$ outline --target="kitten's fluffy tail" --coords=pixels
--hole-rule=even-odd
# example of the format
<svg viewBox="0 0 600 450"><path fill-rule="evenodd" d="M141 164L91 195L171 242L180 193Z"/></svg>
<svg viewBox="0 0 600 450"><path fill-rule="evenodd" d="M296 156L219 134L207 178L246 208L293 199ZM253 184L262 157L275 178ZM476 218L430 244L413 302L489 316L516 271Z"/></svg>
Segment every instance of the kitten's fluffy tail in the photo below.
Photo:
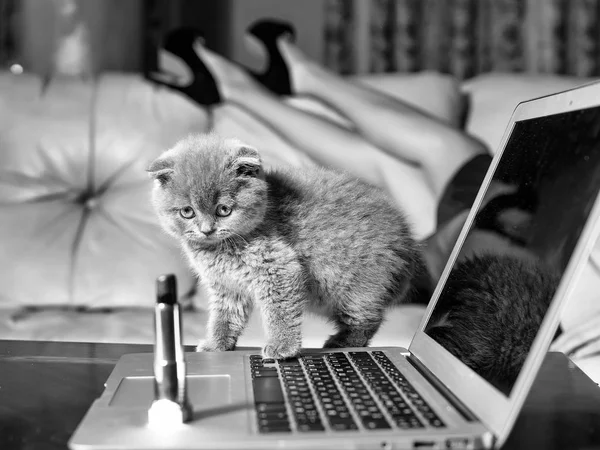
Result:
<svg viewBox="0 0 600 450"><path fill-rule="evenodd" d="M413 304L418 304L427 305L429 302L435 288L435 284L433 279L427 268L427 266L420 254L413 262L413 276L411 281L411 285L407 294L404 298L399 299L399 303L404 304L408 303Z"/></svg>

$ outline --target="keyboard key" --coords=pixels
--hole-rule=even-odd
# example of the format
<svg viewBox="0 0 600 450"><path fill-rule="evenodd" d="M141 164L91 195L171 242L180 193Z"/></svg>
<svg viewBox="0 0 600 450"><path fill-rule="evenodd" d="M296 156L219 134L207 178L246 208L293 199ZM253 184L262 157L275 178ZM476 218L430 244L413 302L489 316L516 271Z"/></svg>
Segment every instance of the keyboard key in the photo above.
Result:
<svg viewBox="0 0 600 450"><path fill-rule="evenodd" d="M285 425L270 425L259 427L259 432L264 433L272 433L291 432L291 428L289 424Z"/></svg>
<svg viewBox="0 0 600 450"><path fill-rule="evenodd" d="M276 368L254 368L251 373L253 378L270 377L278 377L278 372Z"/></svg>
<svg viewBox="0 0 600 450"><path fill-rule="evenodd" d="M296 366L300 367L300 361L296 358L291 358L293 359L282 360L278 360L278 363L279 367L287 367L285 366L292 367Z"/></svg>
<svg viewBox="0 0 600 450"><path fill-rule="evenodd" d="M324 431L325 428L320 420L312 420L306 419L299 423L298 422L297 428L298 426L298 431L303 432L320 431Z"/></svg>
<svg viewBox="0 0 600 450"><path fill-rule="evenodd" d="M255 408L258 413L268 413L287 412L285 403L281 402L282 403L255 403Z"/></svg>
<svg viewBox="0 0 600 450"><path fill-rule="evenodd" d="M387 429L391 428L387 421L384 419L376 419L368 418L362 422L366 429Z"/></svg>
<svg viewBox="0 0 600 450"><path fill-rule="evenodd" d="M280 383L279 378L275 377L265 377L261 378L253 378L253 387L255 403L284 403L284 398Z"/></svg>
<svg viewBox="0 0 600 450"><path fill-rule="evenodd" d="M339 417L333 417L329 418L329 424L333 431L340 431L357 430L358 428L354 420L349 415L345 418Z"/></svg>
<svg viewBox="0 0 600 450"><path fill-rule="evenodd" d="M268 418L258 419L258 422L259 428L268 427L276 428L279 427L289 427L290 425L288 420L287 417L283 419Z"/></svg>

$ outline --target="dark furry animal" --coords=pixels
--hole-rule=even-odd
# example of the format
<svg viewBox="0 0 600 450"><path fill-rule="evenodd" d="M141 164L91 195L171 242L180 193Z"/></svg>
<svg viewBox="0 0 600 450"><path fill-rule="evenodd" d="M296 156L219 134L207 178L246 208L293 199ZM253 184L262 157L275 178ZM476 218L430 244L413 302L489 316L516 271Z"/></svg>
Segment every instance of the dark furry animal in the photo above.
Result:
<svg viewBox="0 0 600 450"><path fill-rule="evenodd" d="M526 358L557 287L558 278L552 270L537 260L487 254L461 261L450 274L425 332L479 374L505 393L510 391Z"/></svg>

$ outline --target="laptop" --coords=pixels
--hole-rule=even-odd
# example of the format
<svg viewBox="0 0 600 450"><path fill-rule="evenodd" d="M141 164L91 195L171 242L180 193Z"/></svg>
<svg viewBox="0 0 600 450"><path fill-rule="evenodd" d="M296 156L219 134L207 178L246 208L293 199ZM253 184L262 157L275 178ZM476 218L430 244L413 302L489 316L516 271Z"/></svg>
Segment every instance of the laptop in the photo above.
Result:
<svg viewBox="0 0 600 450"><path fill-rule="evenodd" d="M123 355L105 384L105 391L92 405L69 442L70 449L178 449L359 448L491 448L503 445L520 411L558 327L560 310L573 288L598 236L600 173L600 82L518 104L419 326L408 349L395 347L306 350L297 358L286 360L263 360L257 351L186 354L188 399L193 410L192 420L178 427L148 426L148 409L154 399L152 354ZM517 337L528 351L510 376L501 379L469 363L469 355L454 351L435 332L439 317L452 313L453 299L448 297L448 281L460 263L481 251L513 255L553 269L557 281L530 335ZM500 185L513 201L491 215L506 219L494 231L482 218L490 216L490 193ZM490 237L479 250L472 242L481 236ZM521 193L528 199L520 202Z"/></svg>

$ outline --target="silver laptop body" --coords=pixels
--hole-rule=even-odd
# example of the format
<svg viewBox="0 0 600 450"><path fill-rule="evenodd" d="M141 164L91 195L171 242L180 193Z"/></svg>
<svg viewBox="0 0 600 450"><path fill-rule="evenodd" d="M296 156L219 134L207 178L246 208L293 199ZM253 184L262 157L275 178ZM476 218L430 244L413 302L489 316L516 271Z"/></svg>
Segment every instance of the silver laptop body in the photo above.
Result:
<svg viewBox="0 0 600 450"><path fill-rule="evenodd" d="M560 310L572 289L598 235L600 172L600 83L519 104L513 116L418 329L408 349L392 347L327 350L306 350L298 360L284 362L262 361L257 352L186 353L189 397L194 415L189 423L173 427L148 426L148 409L153 399L152 354L131 354L121 358L106 383L106 388L90 409L69 442L71 449L161 449L374 448L489 448L502 445L513 426L558 326ZM467 252L479 215L488 204L486 194L493 181L509 187L513 182L534 192L536 200L526 215L535 235L526 251L558 270L561 279L523 364L512 379L499 382L470 367L431 336L432 318L438 314L448 277ZM271 402L274 388L282 401ZM497 250L504 254L512 244Z"/></svg>

